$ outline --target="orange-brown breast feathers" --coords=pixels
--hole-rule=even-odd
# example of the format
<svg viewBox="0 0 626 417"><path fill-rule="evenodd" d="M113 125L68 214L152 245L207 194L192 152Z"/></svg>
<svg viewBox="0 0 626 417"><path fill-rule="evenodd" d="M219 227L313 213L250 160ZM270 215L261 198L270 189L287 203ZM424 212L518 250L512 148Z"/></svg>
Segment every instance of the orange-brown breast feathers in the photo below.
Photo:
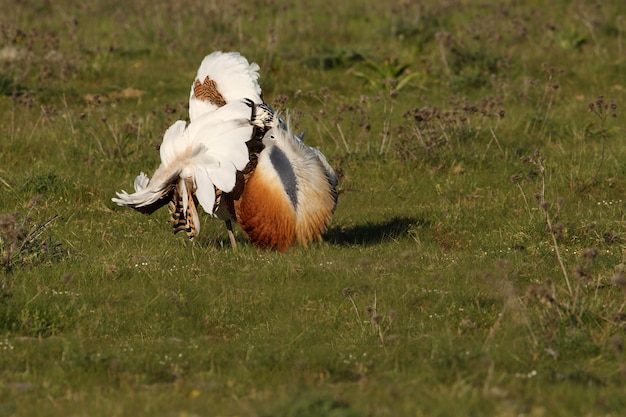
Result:
<svg viewBox="0 0 626 417"><path fill-rule="evenodd" d="M261 247L271 249L277 249L281 251L287 251L294 243L296 232L296 216L295 211L284 191L280 182L273 178L273 173L261 169L257 169L249 176L240 199L234 202L237 217L237 221L250 240Z"/></svg>

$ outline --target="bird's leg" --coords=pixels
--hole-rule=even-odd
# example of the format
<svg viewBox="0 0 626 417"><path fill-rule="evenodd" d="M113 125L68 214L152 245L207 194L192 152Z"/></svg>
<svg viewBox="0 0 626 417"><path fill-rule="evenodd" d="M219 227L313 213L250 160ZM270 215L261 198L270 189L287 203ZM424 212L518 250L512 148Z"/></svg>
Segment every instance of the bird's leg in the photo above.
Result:
<svg viewBox="0 0 626 417"><path fill-rule="evenodd" d="M228 231L228 235L230 240L231 246L233 250L237 250L237 244L234 235L231 220L225 220L226 227Z"/></svg>

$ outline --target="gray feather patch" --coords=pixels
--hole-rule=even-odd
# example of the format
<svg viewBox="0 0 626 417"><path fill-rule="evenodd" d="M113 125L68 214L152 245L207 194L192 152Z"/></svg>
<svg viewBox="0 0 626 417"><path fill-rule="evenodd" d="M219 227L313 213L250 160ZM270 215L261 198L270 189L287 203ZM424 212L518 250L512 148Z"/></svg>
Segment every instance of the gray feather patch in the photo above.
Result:
<svg viewBox="0 0 626 417"><path fill-rule="evenodd" d="M279 176L286 192L294 208L297 208L298 203L297 190L297 179L294 170L285 153L277 147L273 147L269 156L272 164Z"/></svg>

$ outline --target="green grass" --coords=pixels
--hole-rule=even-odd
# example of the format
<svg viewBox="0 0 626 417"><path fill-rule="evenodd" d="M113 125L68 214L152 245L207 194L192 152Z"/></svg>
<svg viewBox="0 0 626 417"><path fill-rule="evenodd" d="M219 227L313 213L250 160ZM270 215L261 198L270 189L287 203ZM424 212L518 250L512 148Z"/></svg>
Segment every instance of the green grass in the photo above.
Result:
<svg viewBox="0 0 626 417"><path fill-rule="evenodd" d="M7 2L0 26L0 416L114 415L219 416L616 416L624 411L626 301L624 267L625 128L623 111L626 95L626 6L617 1L593 5L582 2L438 2L285 2L129 2ZM135 174L156 169L162 133L176 120L186 118L189 87L202 57L215 50L237 50L260 65L264 99L289 115L310 144L320 148L341 176L339 205L323 243L279 253L258 250L237 233L240 250L231 251L223 224L205 217L196 243L171 234L165 210L148 217L110 202L116 190L131 188Z"/></svg>

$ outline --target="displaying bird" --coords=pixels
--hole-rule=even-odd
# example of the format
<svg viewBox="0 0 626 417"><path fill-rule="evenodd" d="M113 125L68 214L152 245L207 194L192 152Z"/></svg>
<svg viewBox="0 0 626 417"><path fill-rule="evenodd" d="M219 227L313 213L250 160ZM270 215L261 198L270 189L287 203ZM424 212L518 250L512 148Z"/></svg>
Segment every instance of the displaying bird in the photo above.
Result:
<svg viewBox="0 0 626 417"><path fill-rule="evenodd" d="M284 251L296 244L306 246L311 242L320 239L329 222L337 202L337 177L321 152L304 144L261 98L261 89L258 83L259 67L235 52L214 52L204 59L192 84L189 101L189 124L179 120L166 131L160 151L162 162L150 181L143 171L135 180L135 193L119 192L113 202L149 214L168 203L175 234L183 229L191 239L198 234L200 227L197 204L201 205L204 211L225 221L232 246L236 247L232 226L232 220L237 222L250 240L259 246Z"/></svg>

